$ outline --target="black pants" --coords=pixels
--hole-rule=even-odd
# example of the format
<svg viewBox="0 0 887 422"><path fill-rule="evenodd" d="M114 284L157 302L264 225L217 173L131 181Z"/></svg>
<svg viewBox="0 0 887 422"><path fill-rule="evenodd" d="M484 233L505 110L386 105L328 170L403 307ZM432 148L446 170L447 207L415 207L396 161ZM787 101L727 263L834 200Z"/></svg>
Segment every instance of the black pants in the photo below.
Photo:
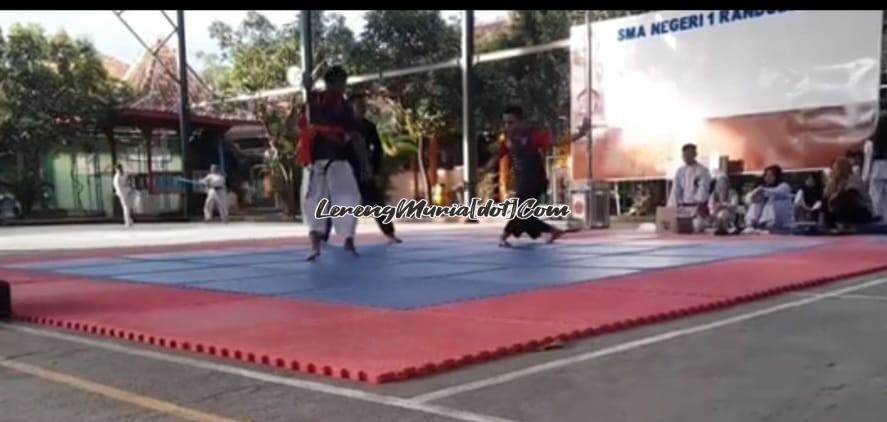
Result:
<svg viewBox="0 0 887 422"><path fill-rule="evenodd" d="M525 233L533 239L537 238L543 233L548 233L553 231L553 227L546 223L535 217L532 216L527 219L521 219L517 218L510 220L504 228L504 232L515 237L519 237ZM531 199L538 199L545 192L548 182L544 179L518 181L516 196L521 201L525 201Z"/></svg>
<svg viewBox="0 0 887 422"><path fill-rule="evenodd" d="M824 208L824 219L827 227L832 228L837 224L842 224L853 225L870 223L873 217L871 211L863 205L860 192L853 190L849 190L840 193L833 201L823 201L826 205Z"/></svg>
<svg viewBox="0 0 887 422"><path fill-rule="evenodd" d="M371 181L363 183L358 183L363 205L374 206L384 206L385 204L384 195L381 189L376 184ZM377 217L375 220L381 231L387 236L394 236L395 230L393 223L384 223L384 217ZM326 227L326 232L324 236L324 240L328 240L332 229L332 220L327 218Z"/></svg>

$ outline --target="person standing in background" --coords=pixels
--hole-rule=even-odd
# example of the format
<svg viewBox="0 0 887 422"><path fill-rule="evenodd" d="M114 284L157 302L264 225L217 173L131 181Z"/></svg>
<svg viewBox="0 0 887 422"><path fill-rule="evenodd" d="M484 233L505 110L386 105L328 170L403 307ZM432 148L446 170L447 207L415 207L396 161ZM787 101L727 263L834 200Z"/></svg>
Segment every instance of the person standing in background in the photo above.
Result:
<svg viewBox="0 0 887 422"><path fill-rule="evenodd" d="M864 148L864 156L863 181L868 183L868 192L872 202L872 209L874 216L880 217L881 221L887 221L887 126L887 111L881 111L879 115L875 131L868 141L866 141Z"/></svg>
<svg viewBox="0 0 887 422"><path fill-rule="evenodd" d="M701 231L709 214L708 208L709 192L711 184L711 176L709 170L697 161L697 148L695 144L687 143L682 148L682 157L684 164L676 171L673 181L673 186L667 202L668 207L675 207L690 214L693 218L695 232Z"/></svg>
<svg viewBox="0 0 887 422"><path fill-rule="evenodd" d="M205 186L207 195L204 206L204 219L207 223L212 220L214 210L218 211L220 218L223 222L227 222L227 216L228 212L226 191L225 186L225 177L222 175L218 166L214 164L210 166L210 173L198 182Z"/></svg>
<svg viewBox="0 0 887 422"><path fill-rule="evenodd" d="M130 180L128 175L121 164L116 164L112 184L114 190L120 202L125 226L130 228L133 224L131 213L132 203L132 190L130 187Z"/></svg>

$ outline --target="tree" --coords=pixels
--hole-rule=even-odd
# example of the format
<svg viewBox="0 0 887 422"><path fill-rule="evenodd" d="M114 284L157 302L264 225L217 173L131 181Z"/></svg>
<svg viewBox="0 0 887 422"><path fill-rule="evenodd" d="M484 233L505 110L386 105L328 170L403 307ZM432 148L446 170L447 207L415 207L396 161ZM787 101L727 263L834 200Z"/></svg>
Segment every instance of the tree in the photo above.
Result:
<svg viewBox="0 0 887 422"><path fill-rule="evenodd" d="M288 67L301 63L300 50L300 36L298 18L279 27L270 22L264 15L256 12L249 12L245 18L236 29L225 23L218 20L210 25L210 36L218 42L221 52L219 56L202 54L203 62L212 64L210 79L216 80L216 88L225 93L235 94L254 92L266 89L279 88L287 84L286 75ZM317 63L325 61L350 63L350 53L355 45L353 33L346 25L343 16L335 14L323 14L319 11L312 11L313 22L312 31L315 41L315 54Z"/></svg>
<svg viewBox="0 0 887 422"><path fill-rule="evenodd" d="M357 73L366 73L435 63L456 58L460 50L460 31L457 25L444 21L437 10L375 10L365 14L366 24L352 58ZM426 168L426 146L429 140L438 138L449 129L458 127L461 120L461 105L460 74L457 69L445 69L436 71L386 79L354 88L369 90L391 99L392 119L399 124L388 124L389 128L397 127L392 136L397 139L413 143L417 163L426 195L430 193L429 178Z"/></svg>
<svg viewBox="0 0 887 422"><path fill-rule="evenodd" d="M268 172L272 175L272 181L275 191L283 196L289 215L296 215L299 203L296 193L296 189L301 179L301 174L296 164L298 139L299 134L297 129L298 109L294 97L285 104L262 101L254 102L254 112L262 123L269 138L269 148L266 152L264 163Z"/></svg>
<svg viewBox="0 0 887 422"><path fill-rule="evenodd" d="M204 74L222 95L257 91L285 86L287 69L291 66L300 63L300 38L298 19L278 27L273 24L264 16L251 11L236 29L222 22L214 22L210 28L211 37L219 43L220 55L202 55L204 62L213 65ZM247 112L263 123L268 137L268 154L265 161L266 169L272 176L276 192L284 197L290 214L295 214L297 209L296 189L301 176L295 160L298 149L298 130L295 123L302 102L300 98L292 96L287 99L257 99L246 104ZM312 11L313 23L312 32L316 42L316 58L321 62L348 62L355 43L353 34L347 27L342 16L334 14L325 14L321 16L320 11Z"/></svg>
<svg viewBox="0 0 887 422"><path fill-rule="evenodd" d="M224 22L217 21L210 25L210 36L218 42L221 52L219 61L230 66L223 76L216 76L217 88L224 93L233 93L254 92L265 89L278 88L286 84L286 71L288 67L298 62L299 56L295 24L285 25L281 28L276 27L264 16L255 12L250 12L236 30Z"/></svg>
<svg viewBox="0 0 887 422"><path fill-rule="evenodd" d="M29 213L34 200L41 198L46 186L42 176L41 158L57 146L70 144L97 132L104 122L112 116L116 108L127 99L128 90L108 76L97 53L89 41L72 39L62 32L48 38L40 27L35 25L13 25L5 39L0 32L0 159L14 159L16 172L6 177L5 186L14 192L21 203L25 215Z"/></svg>
<svg viewBox="0 0 887 422"><path fill-rule="evenodd" d="M415 109L407 108L395 100L383 98L380 113L381 123L380 138L386 139L386 144L408 150L413 149L418 155L418 166L424 189L425 200L431 201L431 187L427 171L421 154L425 147L425 141L430 136L434 136L442 130L444 125L441 112L429 108L426 102ZM404 148L403 145L409 145Z"/></svg>

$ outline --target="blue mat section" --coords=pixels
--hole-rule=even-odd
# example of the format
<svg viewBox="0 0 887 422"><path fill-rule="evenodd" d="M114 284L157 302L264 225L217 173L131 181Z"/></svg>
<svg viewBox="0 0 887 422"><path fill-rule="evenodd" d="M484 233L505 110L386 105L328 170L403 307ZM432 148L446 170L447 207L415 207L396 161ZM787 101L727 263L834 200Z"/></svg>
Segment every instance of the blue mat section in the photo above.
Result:
<svg viewBox="0 0 887 422"><path fill-rule="evenodd" d="M80 267L90 267L126 263L130 261L120 258L87 258L83 259L74 259L44 262L30 262L26 263L5 265L4 268L33 270L44 271L57 270L72 269Z"/></svg>
<svg viewBox="0 0 887 422"><path fill-rule="evenodd" d="M178 261L214 257L231 256L236 254L234 252L218 251L190 251L186 252L155 253L145 254L141 254L127 255L126 258L140 260L145 260Z"/></svg>
<svg viewBox="0 0 887 422"><path fill-rule="evenodd" d="M722 258L711 256L645 256L641 257L630 255L612 255L610 256L602 256L585 259L571 260L563 265L574 267L609 268L655 269L667 268L716 261Z"/></svg>
<svg viewBox="0 0 887 422"><path fill-rule="evenodd" d="M571 254L564 254L551 251L525 251L517 250L512 253L495 253L489 252L458 257L452 257L444 259L448 262L463 264L483 264L506 267L512 267L553 266L581 259L586 259L594 255L587 255L579 256ZM426 258L422 258L433 262L438 259Z"/></svg>
<svg viewBox="0 0 887 422"><path fill-rule="evenodd" d="M110 265L83 267L53 270L53 272L95 277L110 277L128 274L135 274L159 272L180 271L194 270L202 268L202 265L173 261L131 261L126 263Z"/></svg>
<svg viewBox="0 0 887 422"><path fill-rule="evenodd" d="M262 295L280 295L300 291L313 290L336 287L339 284L332 280L321 281L311 280L304 277L299 274L284 274L246 279L248 278L206 282L188 285L189 287L210 290L217 290L229 292Z"/></svg>
<svg viewBox="0 0 887 422"><path fill-rule="evenodd" d="M449 278L438 280L423 279L419 280L411 279L367 282L364 284L287 294L282 296L334 303L403 310L407 310L449 303L514 293L524 290L533 289L533 285L487 283Z"/></svg>
<svg viewBox="0 0 887 422"><path fill-rule="evenodd" d="M273 296L400 310L405 310L511 294L524 291L657 270L798 249L828 242L809 239L768 239L759 241L721 242L690 237L676 241L656 238L573 241L550 245L543 242L520 239L513 242L515 248L499 248L495 238L482 239L460 236L427 236L399 245L358 245L360 257L353 257L336 244L325 246L317 262L303 261L309 250L303 246L284 246L137 254L119 258L74 259L10 265L6 267L66 274L243 294Z"/></svg>
<svg viewBox="0 0 887 422"><path fill-rule="evenodd" d="M123 273L113 276L115 279L150 283L165 284L187 284L211 281L216 281L238 279L252 279L258 277L262 277L282 274L281 270L270 270L244 266L242 267L221 267L217 268L207 267L198 267L193 269L176 271L172 270L168 271L148 273Z"/></svg>
<svg viewBox="0 0 887 422"><path fill-rule="evenodd" d="M190 259L191 262L214 265L243 265L267 263L283 263L303 260L304 256L294 254L276 253L256 253L258 254L236 255L230 256L208 257Z"/></svg>
<svg viewBox="0 0 887 422"><path fill-rule="evenodd" d="M577 267L536 267L532 268L512 268L474 273L458 277L468 280L502 284L545 286L551 286L567 284L635 273L637 269L621 268L599 268Z"/></svg>
<svg viewBox="0 0 887 422"><path fill-rule="evenodd" d="M564 254L580 255L587 254L599 254L597 255L610 254L641 253L654 250L657 247L651 246L640 246L618 245L615 244L611 245L594 245L580 246L566 245L558 249L558 252Z"/></svg>

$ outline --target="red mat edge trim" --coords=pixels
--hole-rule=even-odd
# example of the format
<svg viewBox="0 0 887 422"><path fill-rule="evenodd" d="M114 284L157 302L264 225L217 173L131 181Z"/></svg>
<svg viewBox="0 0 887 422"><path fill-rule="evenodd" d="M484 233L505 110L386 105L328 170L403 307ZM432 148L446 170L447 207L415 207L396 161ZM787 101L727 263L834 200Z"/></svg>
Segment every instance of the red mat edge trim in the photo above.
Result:
<svg viewBox="0 0 887 422"><path fill-rule="evenodd" d="M418 367L409 367L399 371L382 373L370 378L364 371L354 371L314 362L302 362L262 353L211 344L196 343L182 339L149 335L135 331L94 324L25 315L14 313L12 319L24 322L55 327L170 349L209 355L217 358L228 359L309 374L377 384L396 382L418 377L425 376L489 361L524 352L538 350L557 341L566 342L627 329L718 310L796 290L809 288L845 279L879 272L887 269L887 263L878 267L766 289L729 299L715 300L709 303L615 322L526 341L493 350L486 350L438 362L430 362Z"/></svg>

